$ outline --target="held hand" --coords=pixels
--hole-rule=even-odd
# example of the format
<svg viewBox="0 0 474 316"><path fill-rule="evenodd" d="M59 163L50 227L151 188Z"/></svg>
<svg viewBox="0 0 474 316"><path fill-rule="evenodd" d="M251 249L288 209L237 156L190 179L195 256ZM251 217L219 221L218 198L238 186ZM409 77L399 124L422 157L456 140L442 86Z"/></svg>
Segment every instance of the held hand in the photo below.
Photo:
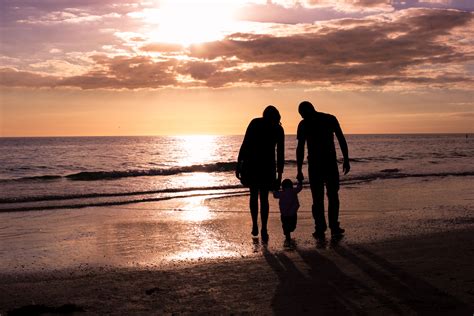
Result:
<svg viewBox="0 0 474 316"><path fill-rule="evenodd" d="M235 172L236 177L240 180L242 176L242 162L238 161L240 162L237 162L237 164Z"/></svg>
<svg viewBox="0 0 474 316"><path fill-rule="evenodd" d="M301 183L303 182L304 178L303 173L300 171L298 171L297 178L298 182Z"/></svg>
<svg viewBox="0 0 474 316"><path fill-rule="evenodd" d="M279 176L275 181L273 190L275 191L279 191L281 186L281 176Z"/></svg>
<svg viewBox="0 0 474 316"><path fill-rule="evenodd" d="M273 191L279 191L280 189L281 183L277 180L274 185L273 187Z"/></svg>
<svg viewBox="0 0 474 316"><path fill-rule="evenodd" d="M349 174L350 169L350 166L349 159L344 159L343 166L343 171L345 176L348 172Z"/></svg>

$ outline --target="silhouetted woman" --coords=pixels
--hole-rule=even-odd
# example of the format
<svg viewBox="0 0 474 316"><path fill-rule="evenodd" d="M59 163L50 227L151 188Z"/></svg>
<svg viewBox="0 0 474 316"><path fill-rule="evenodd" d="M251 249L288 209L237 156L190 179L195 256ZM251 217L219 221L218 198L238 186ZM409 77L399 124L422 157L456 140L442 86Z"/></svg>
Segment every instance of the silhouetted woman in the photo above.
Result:
<svg viewBox="0 0 474 316"><path fill-rule="evenodd" d="M267 224L269 211L269 206L268 195L270 190L278 189L280 185L284 164L284 131L280 123L281 116L275 107L270 105L266 107L261 118L256 118L251 121L247 129L239 154L236 175L241 181L244 186L249 187L250 191L250 210L252 219L253 227L251 232L253 236L258 236L258 223L257 225L259 202L260 197L261 237L264 241L268 240Z"/></svg>

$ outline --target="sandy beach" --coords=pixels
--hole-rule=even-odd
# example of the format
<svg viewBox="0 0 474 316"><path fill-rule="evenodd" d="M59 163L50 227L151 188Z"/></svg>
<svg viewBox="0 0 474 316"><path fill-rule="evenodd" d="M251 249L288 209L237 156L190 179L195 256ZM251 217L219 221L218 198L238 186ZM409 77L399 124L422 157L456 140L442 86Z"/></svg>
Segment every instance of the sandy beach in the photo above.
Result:
<svg viewBox="0 0 474 316"><path fill-rule="evenodd" d="M474 253L472 234L474 230L473 177L433 178L413 179L378 180L362 185L345 185L341 191L341 222L346 231L343 239L317 241L312 238L313 224L310 211L310 191L306 187L300 196L301 207L293 243L285 244L280 225L276 201L272 200L268 245L250 237L250 217L247 211L247 195L212 199L203 196L152 203L131 204L117 207L46 211L24 213L1 213L2 230L0 254L0 314L30 311L99 314L247 314L370 314L409 315L414 314L471 315L474 310L474 274L472 268Z"/></svg>

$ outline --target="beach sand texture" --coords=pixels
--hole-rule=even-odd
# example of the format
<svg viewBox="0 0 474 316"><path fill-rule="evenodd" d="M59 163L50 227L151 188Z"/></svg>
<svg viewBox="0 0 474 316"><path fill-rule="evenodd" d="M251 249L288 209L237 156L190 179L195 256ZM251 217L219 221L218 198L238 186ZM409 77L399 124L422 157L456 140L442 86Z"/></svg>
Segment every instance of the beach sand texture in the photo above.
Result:
<svg viewBox="0 0 474 316"><path fill-rule="evenodd" d="M0 314L25 311L74 312L92 314L169 314L173 313L228 314L390 314L471 315L474 310L473 234L474 230L472 177L447 177L423 180L405 179L382 180L362 185L344 186L341 191L341 223L347 231L343 239L317 241L312 238L313 224L310 211L311 200L309 188L305 188L300 196L301 207L293 244L285 244L279 221L276 201L272 199L268 245L250 237L250 215L246 212L248 196L207 199L203 197L103 208L36 212L34 216L17 213L1 213L2 222L11 226L4 227L0 252ZM14 229L21 223L20 233Z"/></svg>

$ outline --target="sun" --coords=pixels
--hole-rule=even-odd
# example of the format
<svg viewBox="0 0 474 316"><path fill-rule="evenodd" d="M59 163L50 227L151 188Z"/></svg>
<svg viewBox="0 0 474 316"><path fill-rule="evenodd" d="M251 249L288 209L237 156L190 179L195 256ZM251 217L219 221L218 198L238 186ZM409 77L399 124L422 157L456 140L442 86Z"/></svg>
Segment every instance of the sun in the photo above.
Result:
<svg viewBox="0 0 474 316"><path fill-rule="evenodd" d="M154 12L152 17L157 25L156 29L151 36L153 41L160 42L180 44L186 46L195 43L205 42L219 40L232 31L235 22L234 18L234 14L237 7L236 3L232 1L202 1L166 0L160 2L158 9Z"/></svg>

